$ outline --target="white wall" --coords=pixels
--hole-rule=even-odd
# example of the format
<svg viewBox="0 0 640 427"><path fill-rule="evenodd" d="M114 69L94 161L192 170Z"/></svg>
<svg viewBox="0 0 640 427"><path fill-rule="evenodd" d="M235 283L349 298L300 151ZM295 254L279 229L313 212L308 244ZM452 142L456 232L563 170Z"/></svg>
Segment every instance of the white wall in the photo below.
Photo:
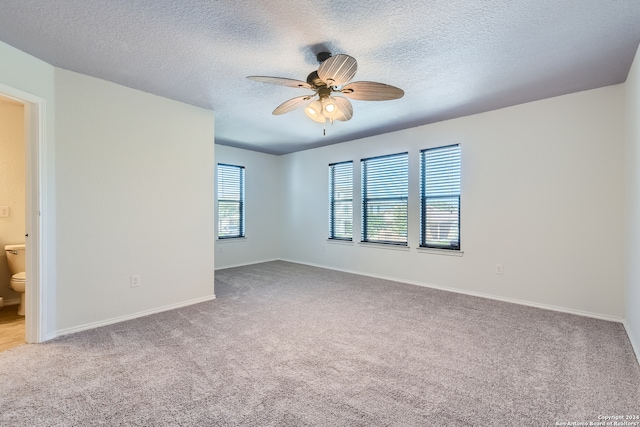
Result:
<svg viewBox="0 0 640 427"><path fill-rule="evenodd" d="M628 334L640 362L640 46L625 84L626 96L626 118L625 122L626 140L626 199L627 203L626 210L625 233L626 238L625 251L626 256L625 271L625 324Z"/></svg>
<svg viewBox="0 0 640 427"><path fill-rule="evenodd" d="M26 201L25 162L24 108L22 104L4 100L0 96L0 206L9 206L9 217L0 217L0 294L4 299L4 303L12 302L19 303L20 294L12 290L9 283L11 275L9 271L5 253L3 249L6 244L25 243L25 205Z"/></svg>
<svg viewBox="0 0 640 427"><path fill-rule="evenodd" d="M214 297L214 121L212 112L65 70L55 69L57 143L56 150L58 286L58 332L66 333ZM130 275L141 274L142 286L130 288Z"/></svg>
<svg viewBox="0 0 640 427"><path fill-rule="evenodd" d="M43 150L40 154L41 166L44 175L40 177L42 197L40 208L44 228L46 229L42 248L45 264L40 266L42 278L41 286L48 295L44 302L43 327L42 336L51 337L55 335L57 315L56 310L56 237L55 223L56 219L55 145L55 100L54 67L0 41L0 93L5 87L29 94L42 100L43 126L42 130Z"/></svg>
<svg viewBox="0 0 640 427"><path fill-rule="evenodd" d="M216 145L216 163L232 164L245 167L245 219L246 239L236 239L216 240L216 269L274 260L280 258L281 236L282 189L280 166L280 158L276 156L224 146Z"/></svg>
<svg viewBox="0 0 640 427"><path fill-rule="evenodd" d="M540 101L476 115L283 156L284 195L288 208L284 213L284 235L282 257L289 260L477 294L607 318L621 320L623 313L623 87L619 85ZM360 216L360 158L408 151L410 156L409 251L395 250L358 244L348 245L327 242L327 168L329 163L353 159L355 168L354 217ZM458 257L418 252L419 215L418 198L418 154L420 149L460 142L462 149L461 239L464 256ZM360 221L354 221L354 241L359 241ZM504 276L494 274L495 263L504 264Z"/></svg>

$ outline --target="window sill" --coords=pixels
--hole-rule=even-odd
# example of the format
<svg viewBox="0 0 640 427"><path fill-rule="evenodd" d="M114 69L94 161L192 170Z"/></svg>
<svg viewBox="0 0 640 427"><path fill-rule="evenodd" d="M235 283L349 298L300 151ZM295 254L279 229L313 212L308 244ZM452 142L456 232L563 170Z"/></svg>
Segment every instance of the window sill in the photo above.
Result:
<svg viewBox="0 0 640 427"><path fill-rule="evenodd" d="M459 250L438 249L436 248L428 248L418 247L416 249L418 253L432 254L437 255L451 256L458 257L462 257L464 253L463 251Z"/></svg>
<svg viewBox="0 0 640 427"><path fill-rule="evenodd" d="M327 239L327 243L333 244L350 246L354 246L354 242L351 240L331 239Z"/></svg>
<svg viewBox="0 0 640 427"><path fill-rule="evenodd" d="M408 246L389 244L376 243L366 242L359 242L359 246L363 247L374 248L385 249L389 250L402 251L408 252L411 248Z"/></svg>
<svg viewBox="0 0 640 427"><path fill-rule="evenodd" d="M247 240L247 238L245 237L235 237L233 238L221 238L223 239L217 238L216 241L218 243L225 243L243 242Z"/></svg>

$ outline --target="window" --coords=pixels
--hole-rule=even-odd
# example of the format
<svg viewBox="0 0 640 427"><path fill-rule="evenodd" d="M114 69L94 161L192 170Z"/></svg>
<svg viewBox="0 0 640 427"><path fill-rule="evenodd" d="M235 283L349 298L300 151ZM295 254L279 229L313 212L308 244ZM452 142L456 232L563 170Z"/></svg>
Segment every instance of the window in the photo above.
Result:
<svg viewBox="0 0 640 427"><path fill-rule="evenodd" d="M245 237L244 216L244 167L224 164L218 164L217 178L218 204L218 238L220 239Z"/></svg>
<svg viewBox="0 0 640 427"><path fill-rule="evenodd" d="M352 240L353 226L353 161L329 164L329 239L348 240Z"/></svg>
<svg viewBox="0 0 640 427"><path fill-rule="evenodd" d="M461 155L460 144L423 150L420 155L420 166L421 222L421 238L420 243L421 247L460 250L460 165Z"/></svg>
<svg viewBox="0 0 640 427"><path fill-rule="evenodd" d="M407 246L407 242L408 156L406 152L397 154L366 159L361 160L362 178L362 242L403 245Z"/></svg>

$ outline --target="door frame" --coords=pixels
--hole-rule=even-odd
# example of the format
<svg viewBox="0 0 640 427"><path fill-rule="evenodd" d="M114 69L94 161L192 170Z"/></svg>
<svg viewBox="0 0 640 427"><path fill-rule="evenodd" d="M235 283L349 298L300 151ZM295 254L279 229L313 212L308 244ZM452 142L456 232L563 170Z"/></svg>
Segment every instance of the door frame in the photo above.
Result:
<svg viewBox="0 0 640 427"><path fill-rule="evenodd" d="M48 279L48 271L47 254L49 231L47 226L49 215L47 211L48 190L45 184L46 170L46 103L45 99L0 83L0 94L23 104L24 108L25 143L26 213L25 223L26 262L26 275L28 282L26 294L25 339L26 343L39 343L55 337L55 332L52 337L47 334L48 307L52 304L55 293L51 291L53 284Z"/></svg>

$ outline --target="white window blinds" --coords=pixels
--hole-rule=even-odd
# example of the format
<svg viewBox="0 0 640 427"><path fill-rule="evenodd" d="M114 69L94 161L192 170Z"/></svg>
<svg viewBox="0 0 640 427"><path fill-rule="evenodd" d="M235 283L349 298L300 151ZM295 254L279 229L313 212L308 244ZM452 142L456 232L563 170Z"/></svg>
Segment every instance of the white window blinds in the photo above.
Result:
<svg viewBox="0 0 640 427"><path fill-rule="evenodd" d="M348 240L352 240L353 228L353 161L329 164L329 239Z"/></svg>
<svg viewBox="0 0 640 427"><path fill-rule="evenodd" d="M408 158L408 153L400 153L391 155L371 158L361 160L362 180L362 242L402 245L407 246L407 242Z"/></svg>
<svg viewBox="0 0 640 427"><path fill-rule="evenodd" d="M245 237L244 198L244 167L224 164L218 164L217 178L218 206L218 239Z"/></svg>
<svg viewBox="0 0 640 427"><path fill-rule="evenodd" d="M421 199L421 236L420 243L422 247L460 250L460 167L461 155L460 144L423 150L420 155L421 173L420 185Z"/></svg>

